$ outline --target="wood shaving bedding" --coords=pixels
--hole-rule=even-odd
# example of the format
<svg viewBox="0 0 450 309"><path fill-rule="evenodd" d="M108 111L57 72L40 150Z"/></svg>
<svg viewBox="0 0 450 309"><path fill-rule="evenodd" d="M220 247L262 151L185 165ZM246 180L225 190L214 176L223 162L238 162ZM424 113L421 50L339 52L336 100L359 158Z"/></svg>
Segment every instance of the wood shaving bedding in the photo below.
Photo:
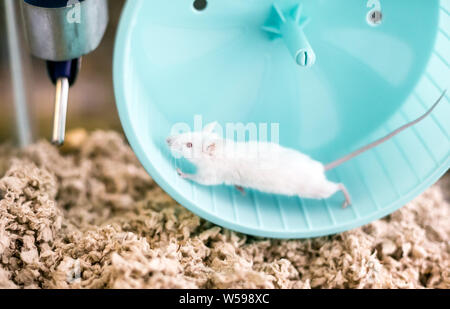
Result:
<svg viewBox="0 0 450 309"><path fill-rule="evenodd" d="M0 146L0 288L446 288L450 288L450 176L445 177L420 197L392 215L368 225L339 235L308 240L270 240L241 235L216 226L201 219L177 204L156 185L141 166L122 136L116 133L99 131L91 134L78 130L68 134L68 144L62 154L47 142L40 142L21 151L8 146Z"/></svg>

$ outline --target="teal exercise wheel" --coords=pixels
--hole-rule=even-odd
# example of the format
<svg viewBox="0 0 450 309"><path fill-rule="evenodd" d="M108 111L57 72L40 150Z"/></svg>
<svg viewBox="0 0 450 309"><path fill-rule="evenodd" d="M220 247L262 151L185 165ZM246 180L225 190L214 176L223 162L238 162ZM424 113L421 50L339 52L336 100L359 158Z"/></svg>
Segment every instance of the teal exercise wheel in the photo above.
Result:
<svg viewBox="0 0 450 309"><path fill-rule="evenodd" d="M278 238L306 238L338 233L363 225L392 213L421 193L439 179L450 167L450 105L448 93L429 118L387 142L328 173L329 180L346 184L354 204L345 210L341 208L343 198L339 193L327 200L312 200L272 195L249 190L245 196L231 186L205 187L181 179L176 172L177 167L187 168L184 161L173 158L165 142L176 124L184 124L193 130L195 120L201 118L204 125L215 120L224 127L229 123L256 124L259 129L268 128L268 139L276 135L271 130L274 126L281 146L296 149L323 163L329 163L383 136L404 124L422 115L450 85L450 0L336 0L330 1L308 0L128 0L120 22L114 55L114 84L120 119L129 142L147 171L163 189L182 205L201 217L226 228L251 235ZM265 134L258 130L258 139Z"/></svg>

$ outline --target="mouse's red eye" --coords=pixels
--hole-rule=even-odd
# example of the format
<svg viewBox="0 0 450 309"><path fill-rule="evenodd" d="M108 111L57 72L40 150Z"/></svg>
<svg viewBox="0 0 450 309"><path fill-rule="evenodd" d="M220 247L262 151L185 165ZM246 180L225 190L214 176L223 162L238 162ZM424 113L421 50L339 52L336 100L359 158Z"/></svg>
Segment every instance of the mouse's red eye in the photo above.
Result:
<svg viewBox="0 0 450 309"><path fill-rule="evenodd" d="M188 143L185 145L189 148L192 148L193 146L193 144L189 142L190 143Z"/></svg>

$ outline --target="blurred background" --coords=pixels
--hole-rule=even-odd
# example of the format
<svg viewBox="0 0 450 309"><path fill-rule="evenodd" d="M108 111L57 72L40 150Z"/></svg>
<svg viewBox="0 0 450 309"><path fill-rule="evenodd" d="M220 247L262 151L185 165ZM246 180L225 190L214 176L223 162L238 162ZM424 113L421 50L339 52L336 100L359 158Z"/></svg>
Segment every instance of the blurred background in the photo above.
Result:
<svg viewBox="0 0 450 309"><path fill-rule="evenodd" d="M74 86L70 88L67 121L67 130L82 127L89 130L96 129L112 129L122 131L115 104L112 76L112 68L114 41L119 19L125 0L108 1L110 18L107 31L100 46L93 52L83 57L82 69ZM23 61L27 87L26 92L28 97L30 118L33 131L33 139L50 138L52 128L55 88L48 77L45 62L31 57L26 49L26 43L23 43L25 49ZM0 143L7 141L17 142L17 134L13 100L13 96L8 48L5 8L5 1L1 0L0 5ZM23 42L23 32L22 23L19 18L18 25L22 36L21 41ZM16 12L20 13L19 1L14 1L16 5Z"/></svg>

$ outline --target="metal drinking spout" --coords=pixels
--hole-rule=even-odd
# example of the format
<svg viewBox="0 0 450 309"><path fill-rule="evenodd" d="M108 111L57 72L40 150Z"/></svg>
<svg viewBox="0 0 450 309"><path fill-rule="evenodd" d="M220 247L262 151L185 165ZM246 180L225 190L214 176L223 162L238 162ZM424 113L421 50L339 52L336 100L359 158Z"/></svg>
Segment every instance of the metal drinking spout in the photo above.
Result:
<svg viewBox="0 0 450 309"><path fill-rule="evenodd" d="M52 141L53 145L61 146L63 145L65 136L67 109L69 97L69 89L76 80L81 64L81 58L68 61L55 62L51 61L47 61L47 69L50 79L55 85L56 92L55 96Z"/></svg>
<svg viewBox="0 0 450 309"><path fill-rule="evenodd" d="M273 4L272 11L268 23L263 28L263 30L271 34L274 39L278 38L282 39L293 57L297 64L303 67L310 67L314 65L316 61L316 55L310 44L308 39L304 32L305 26L309 23L309 19L303 16L302 15L302 5L298 5L286 12L283 12L278 5Z"/></svg>
<svg viewBox="0 0 450 309"><path fill-rule="evenodd" d="M64 142L65 136L66 120L68 100L69 86L69 82L68 78L59 78L56 83L56 89L54 117L53 126L52 143L57 146L62 146Z"/></svg>

